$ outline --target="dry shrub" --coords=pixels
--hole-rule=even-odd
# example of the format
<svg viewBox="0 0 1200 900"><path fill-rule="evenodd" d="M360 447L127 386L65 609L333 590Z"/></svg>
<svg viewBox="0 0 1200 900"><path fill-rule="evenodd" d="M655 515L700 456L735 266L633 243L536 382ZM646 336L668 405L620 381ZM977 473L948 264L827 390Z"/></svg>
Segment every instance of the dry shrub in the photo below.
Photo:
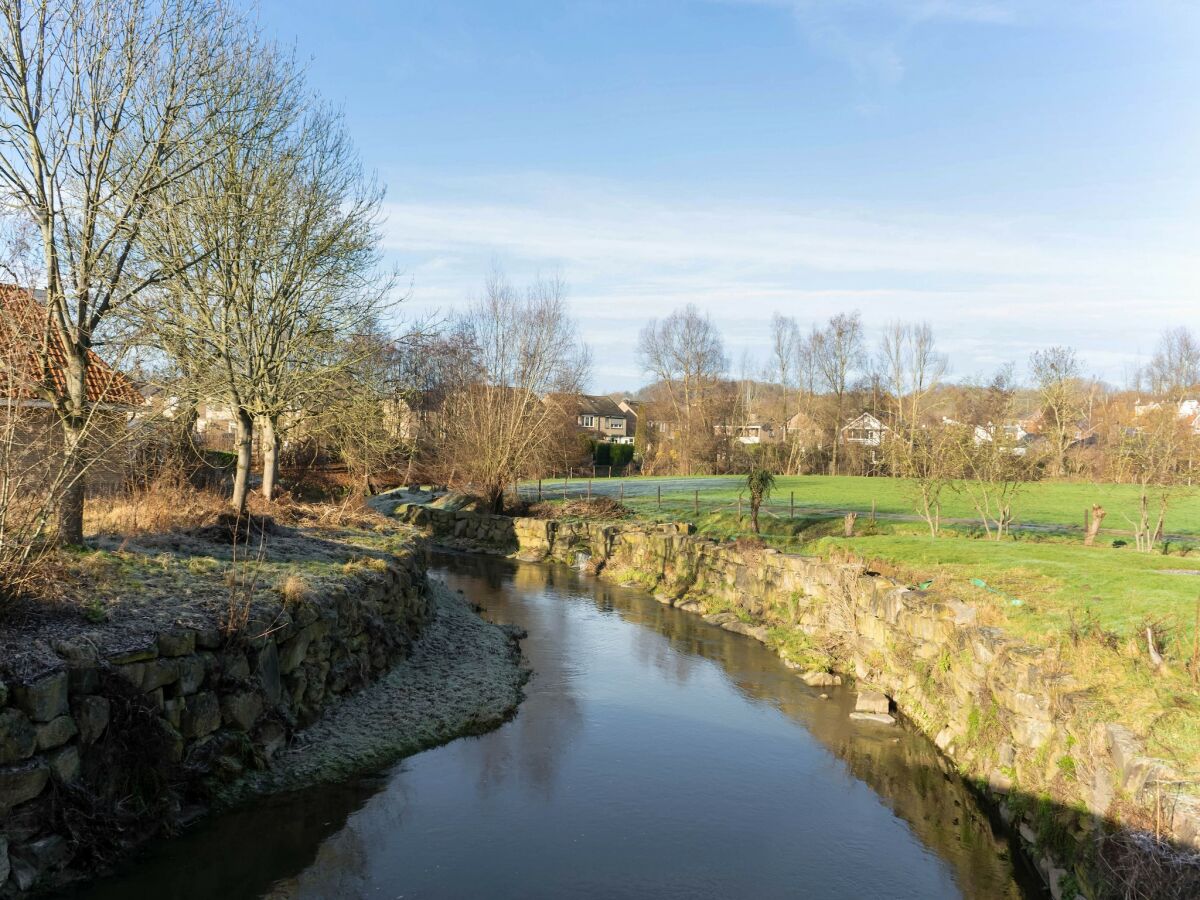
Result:
<svg viewBox="0 0 1200 900"><path fill-rule="evenodd" d="M92 534L104 533L125 536L193 530L211 524L227 507L226 502L214 492L196 489L176 472L164 472L148 486L121 496L91 498L85 508L85 532Z"/></svg>
<svg viewBox="0 0 1200 900"><path fill-rule="evenodd" d="M738 551L752 557L756 556L768 546L761 537L748 535L741 535L732 542L733 547Z"/></svg>
<svg viewBox="0 0 1200 900"><path fill-rule="evenodd" d="M1200 853L1159 838L1147 831L1122 830L1101 839L1097 858L1106 876L1103 896L1131 900L1192 900L1200 895Z"/></svg>
<svg viewBox="0 0 1200 900"><path fill-rule="evenodd" d="M582 498L569 500L562 502L551 502L545 501L528 505L526 514L533 517L545 519L576 519L605 521L628 518L635 514L632 510L618 501L608 497L598 496L590 499Z"/></svg>
<svg viewBox="0 0 1200 900"><path fill-rule="evenodd" d="M269 504L259 497L252 497L251 508L252 512L270 516L279 522L295 526L323 528L344 528L366 530L374 530L387 520L367 503L361 495L349 496L343 503L304 503L286 495Z"/></svg>
<svg viewBox="0 0 1200 900"><path fill-rule="evenodd" d="M312 593L312 589L309 583L303 576L296 574L290 574L277 585L277 589L286 604L294 604L302 602L310 597Z"/></svg>

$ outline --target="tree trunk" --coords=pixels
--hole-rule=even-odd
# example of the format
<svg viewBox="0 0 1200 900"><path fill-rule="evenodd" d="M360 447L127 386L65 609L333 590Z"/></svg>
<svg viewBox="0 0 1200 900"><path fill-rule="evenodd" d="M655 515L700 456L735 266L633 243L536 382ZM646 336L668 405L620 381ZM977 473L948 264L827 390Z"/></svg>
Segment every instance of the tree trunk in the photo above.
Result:
<svg viewBox="0 0 1200 900"><path fill-rule="evenodd" d="M1084 546L1093 546L1101 526L1102 521L1106 515L1106 511L1098 504L1094 504L1092 508L1092 513L1091 520L1088 527L1084 542Z"/></svg>
<svg viewBox="0 0 1200 900"><path fill-rule="evenodd" d="M83 544L83 514L86 491L82 445L85 430L72 418L63 421L64 485L58 504L58 544L65 546L78 546Z"/></svg>
<svg viewBox="0 0 1200 900"><path fill-rule="evenodd" d="M236 414L236 438L237 464L231 505L239 517L245 516L247 510L248 490L252 461L253 419L247 411L239 408Z"/></svg>
<svg viewBox="0 0 1200 900"><path fill-rule="evenodd" d="M751 503L751 517L753 530L756 534L760 533L759 520L759 510L760 502L752 498Z"/></svg>
<svg viewBox="0 0 1200 900"><path fill-rule="evenodd" d="M504 510L504 486L490 488L488 495L488 504L493 514L502 514Z"/></svg>
<svg viewBox="0 0 1200 900"><path fill-rule="evenodd" d="M262 420L263 474L262 488L264 497L269 503L275 499L278 474L278 468L279 438L275 422L272 417L267 417Z"/></svg>
<svg viewBox="0 0 1200 900"><path fill-rule="evenodd" d="M58 542L67 546L83 545L83 514L86 491L85 475L86 463L84 458L87 423L86 371L87 367L86 355L79 357L68 350L66 410L60 413L63 430L64 478L63 490L58 505Z"/></svg>

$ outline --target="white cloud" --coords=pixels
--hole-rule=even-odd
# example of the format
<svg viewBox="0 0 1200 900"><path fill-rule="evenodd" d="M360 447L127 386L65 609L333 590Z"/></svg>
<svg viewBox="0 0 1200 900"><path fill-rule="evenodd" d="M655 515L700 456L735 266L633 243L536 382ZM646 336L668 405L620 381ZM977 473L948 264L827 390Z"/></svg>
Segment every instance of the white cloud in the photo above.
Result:
<svg viewBox="0 0 1200 900"><path fill-rule="evenodd" d="M642 381L632 354L637 332L646 321L691 301L709 312L727 333L731 358L765 345L768 319L776 309L813 323L841 310L859 309L874 326L896 318L931 320L959 375L973 373L1009 360L1023 361L1031 349L1053 343L1073 343L1103 376L1119 378L1125 364L1150 347L1158 331L1171 324L1193 324L1200 269L1191 252L1198 236L1194 226L1171 237L1138 235L1138 223L1122 222L1117 232L1063 233L1043 222L900 215L825 213L644 197L607 185L528 178L489 183L478 177L469 186L481 202L413 200L387 206L386 246L413 280L413 305L422 310L457 307L475 293L494 259L518 280L539 271L560 271L571 285L574 308L597 361L596 389L630 388Z"/></svg>

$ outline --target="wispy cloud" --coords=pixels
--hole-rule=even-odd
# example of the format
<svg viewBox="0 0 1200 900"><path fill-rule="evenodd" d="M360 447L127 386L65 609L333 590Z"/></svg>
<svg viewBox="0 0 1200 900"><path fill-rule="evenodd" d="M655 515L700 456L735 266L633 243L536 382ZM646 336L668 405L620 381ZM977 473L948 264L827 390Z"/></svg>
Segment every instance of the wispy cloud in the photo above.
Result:
<svg viewBox="0 0 1200 900"><path fill-rule="evenodd" d="M387 246L413 279L416 307L452 309L473 295L490 263L496 259L518 279L546 269L562 272L573 287L574 307L597 359L597 388L631 387L641 381L631 351L638 329L649 319L690 301L709 311L727 333L733 354L765 346L767 322L775 309L814 323L839 310L858 309L876 326L895 318L932 320L960 374L980 371L1007 360L1024 360L1031 349L1050 343L1074 343L1099 370L1116 379L1125 363L1148 349L1159 329L1188 320L1200 278L1184 234L1151 250L1132 250L1127 235L1063 234L1041 222L925 216L803 212L778 208L667 201L624 191L618 186L526 178L523 191L513 192L512 181L471 180L471 193L486 199L477 202L416 200L388 205Z"/></svg>
<svg viewBox="0 0 1200 900"><path fill-rule="evenodd" d="M1011 24L1019 18L1022 3L1016 0L861 0L703 0L724 5L766 7L791 16L801 34L815 51L836 59L847 65L861 83L876 86L892 85L901 80L905 73L905 45L916 30L925 25L951 23L993 26Z"/></svg>

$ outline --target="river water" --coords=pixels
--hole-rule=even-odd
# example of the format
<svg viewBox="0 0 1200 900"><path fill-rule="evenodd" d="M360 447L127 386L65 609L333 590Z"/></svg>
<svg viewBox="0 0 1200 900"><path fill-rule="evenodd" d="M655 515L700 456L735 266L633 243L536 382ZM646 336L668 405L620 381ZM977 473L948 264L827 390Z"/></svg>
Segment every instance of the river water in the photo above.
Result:
<svg viewBox="0 0 1200 900"><path fill-rule="evenodd" d="M743 898L1012 898L1040 896L1040 889L958 779L946 773L928 742L909 730L850 722L853 695L835 687L824 701L757 642L660 604L640 590L610 585L563 567L460 555L434 557L430 575L462 591L493 619L527 628L523 649L535 673L516 719L494 732L419 754L376 776L258 803L249 809L218 817L175 840L158 843L125 873L96 884L82 895L91 898L388 898L682 897Z"/></svg>

